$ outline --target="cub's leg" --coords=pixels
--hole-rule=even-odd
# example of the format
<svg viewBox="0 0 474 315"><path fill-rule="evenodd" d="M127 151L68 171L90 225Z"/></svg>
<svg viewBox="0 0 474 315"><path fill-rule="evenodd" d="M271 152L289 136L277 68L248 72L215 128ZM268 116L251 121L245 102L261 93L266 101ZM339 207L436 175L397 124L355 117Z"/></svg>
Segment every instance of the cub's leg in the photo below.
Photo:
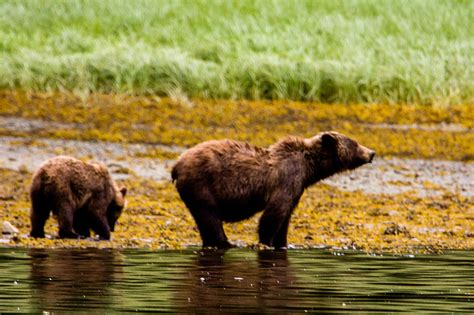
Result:
<svg viewBox="0 0 474 315"><path fill-rule="evenodd" d="M98 215L95 215L90 218L92 219L91 226L93 231L98 234L100 239L103 240L110 240L111 232L106 218Z"/></svg>
<svg viewBox="0 0 474 315"><path fill-rule="evenodd" d="M55 208L57 209L58 213L59 235L60 238L78 238L78 234L73 231L74 212L74 208L69 201L60 201Z"/></svg>
<svg viewBox="0 0 474 315"><path fill-rule="evenodd" d="M94 232L99 235L101 240L110 240L111 232L110 227L108 223L106 214L107 208L107 204L101 199L99 200L91 200L86 210L86 214L89 219L89 225Z"/></svg>
<svg viewBox="0 0 474 315"><path fill-rule="evenodd" d="M74 230L80 237L84 237L85 238L90 237L90 232L89 219L87 215L83 209L80 209L75 213L73 223Z"/></svg>
<svg viewBox="0 0 474 315"><path fill-rule="evenodd" d="M44 226L50 214L50 206L43 198L40 192L32 191L31 196L31 201L32 205L30 213L31 231L30 236L38 238L45 238L44 230Z"/></svg>

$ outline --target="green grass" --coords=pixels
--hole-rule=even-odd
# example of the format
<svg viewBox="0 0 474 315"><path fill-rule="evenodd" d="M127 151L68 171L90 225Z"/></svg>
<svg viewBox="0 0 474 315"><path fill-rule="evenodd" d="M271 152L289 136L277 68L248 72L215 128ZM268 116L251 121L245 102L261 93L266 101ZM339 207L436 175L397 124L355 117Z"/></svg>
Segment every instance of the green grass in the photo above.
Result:
<svg viewBox="0 0 474 315"><path fill-rule="evenodd" d="M325 102L362 102L443 103L474 103L474 1L398 0L348 1L285 0L277 1L250 0L228 1L0 1L0 88L6 89L90 91L189 96L207 98L229 98L314 100Z"/></svg>

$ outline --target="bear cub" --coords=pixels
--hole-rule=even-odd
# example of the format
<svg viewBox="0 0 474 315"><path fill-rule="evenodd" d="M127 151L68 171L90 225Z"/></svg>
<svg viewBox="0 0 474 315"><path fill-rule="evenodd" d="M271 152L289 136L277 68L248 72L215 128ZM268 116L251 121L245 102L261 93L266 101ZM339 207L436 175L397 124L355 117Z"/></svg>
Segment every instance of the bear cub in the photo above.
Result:
<svg viewBox="0 0 474 315"><path fill-rule="evenodd" d="M120 216L125 205L125 196L127 191L125 187L119 189L104 165L95 162L87 163L68 156L58 156L48 160L40 166L33 177L30 193L32 206L30 215L31 223L31 237L44 238L44 225L49 216L51 211L57 216L59 227L59 238L70 238L89 237L91 228L101 239L109 240L111 231L113 232L117 220Z"/></svg>
<svg viewBox="0 0 474 315"><path fill-rule="evenodd" d="M288 137L267 148L261 148L242 142L230 140L213 140L199 144L183 153L172 169L172 178L181 197L195 220L201 236L204 247L228 248L232 246L228 241L222 226L222 222L234 222L246 219L260 211L264 211L260 219L258 229L259 239L262 244L284 249L287 245L287 233L291 215L305 189L311 185L336 173L354 169L364 164L372 162L375 152L359 144L348 137L336 132L323 132L311 138Z"/></svg>

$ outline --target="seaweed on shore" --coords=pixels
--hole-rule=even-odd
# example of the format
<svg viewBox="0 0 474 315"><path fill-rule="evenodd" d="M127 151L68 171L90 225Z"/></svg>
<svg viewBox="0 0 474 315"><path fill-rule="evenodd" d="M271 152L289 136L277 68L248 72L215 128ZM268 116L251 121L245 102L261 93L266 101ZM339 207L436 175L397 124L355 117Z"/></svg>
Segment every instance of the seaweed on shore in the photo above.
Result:
<svg viewBox="0 0 474 315"><path fill-rule="evenodd" d="M422 198L413 193L407 193L395 195L375 195L358 192L345 192L323 184L318 184L305 192L292 218L289 234L289 244L301 248L324 247L335 249L357 249L369 252L411 253L416 252L434 252L450 249L474 249L473 221L474 217L474 199L450 193ZM134 177L120 183L129 187L128 207L120 219L110 242L93 240L65 240L55 239L57 232L57 221L53 218L48 219L45 231L54 239L34 239L27 236L30 226L28 192L31 174L8 170L0 169L1 182L0 187L0 221L8 220L20 230L20 234L2 246L38 247L43 248L72 247L176 249L200 244L200 238L192 218L172 184L168 182L157 182ZM257 227L259 214L247 220L239 223L225 224L225 229L231 242L244 246L254 247L257 243Z"/></svg>

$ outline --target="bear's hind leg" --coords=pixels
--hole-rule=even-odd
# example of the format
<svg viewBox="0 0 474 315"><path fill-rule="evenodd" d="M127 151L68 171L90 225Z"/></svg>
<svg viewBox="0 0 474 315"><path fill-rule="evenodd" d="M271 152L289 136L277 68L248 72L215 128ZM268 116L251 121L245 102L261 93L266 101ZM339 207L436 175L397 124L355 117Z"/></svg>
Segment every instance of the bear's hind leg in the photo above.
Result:
<svg viewBox="0 0 474 315"><path fill-rule="evenodd" d="M195 220L198 227L203 244L203 247L216 247L221 249L233 247L228 241L222 226L222 222L213 211L208 210L196 209L192 209L191 212Z"/></svg>

